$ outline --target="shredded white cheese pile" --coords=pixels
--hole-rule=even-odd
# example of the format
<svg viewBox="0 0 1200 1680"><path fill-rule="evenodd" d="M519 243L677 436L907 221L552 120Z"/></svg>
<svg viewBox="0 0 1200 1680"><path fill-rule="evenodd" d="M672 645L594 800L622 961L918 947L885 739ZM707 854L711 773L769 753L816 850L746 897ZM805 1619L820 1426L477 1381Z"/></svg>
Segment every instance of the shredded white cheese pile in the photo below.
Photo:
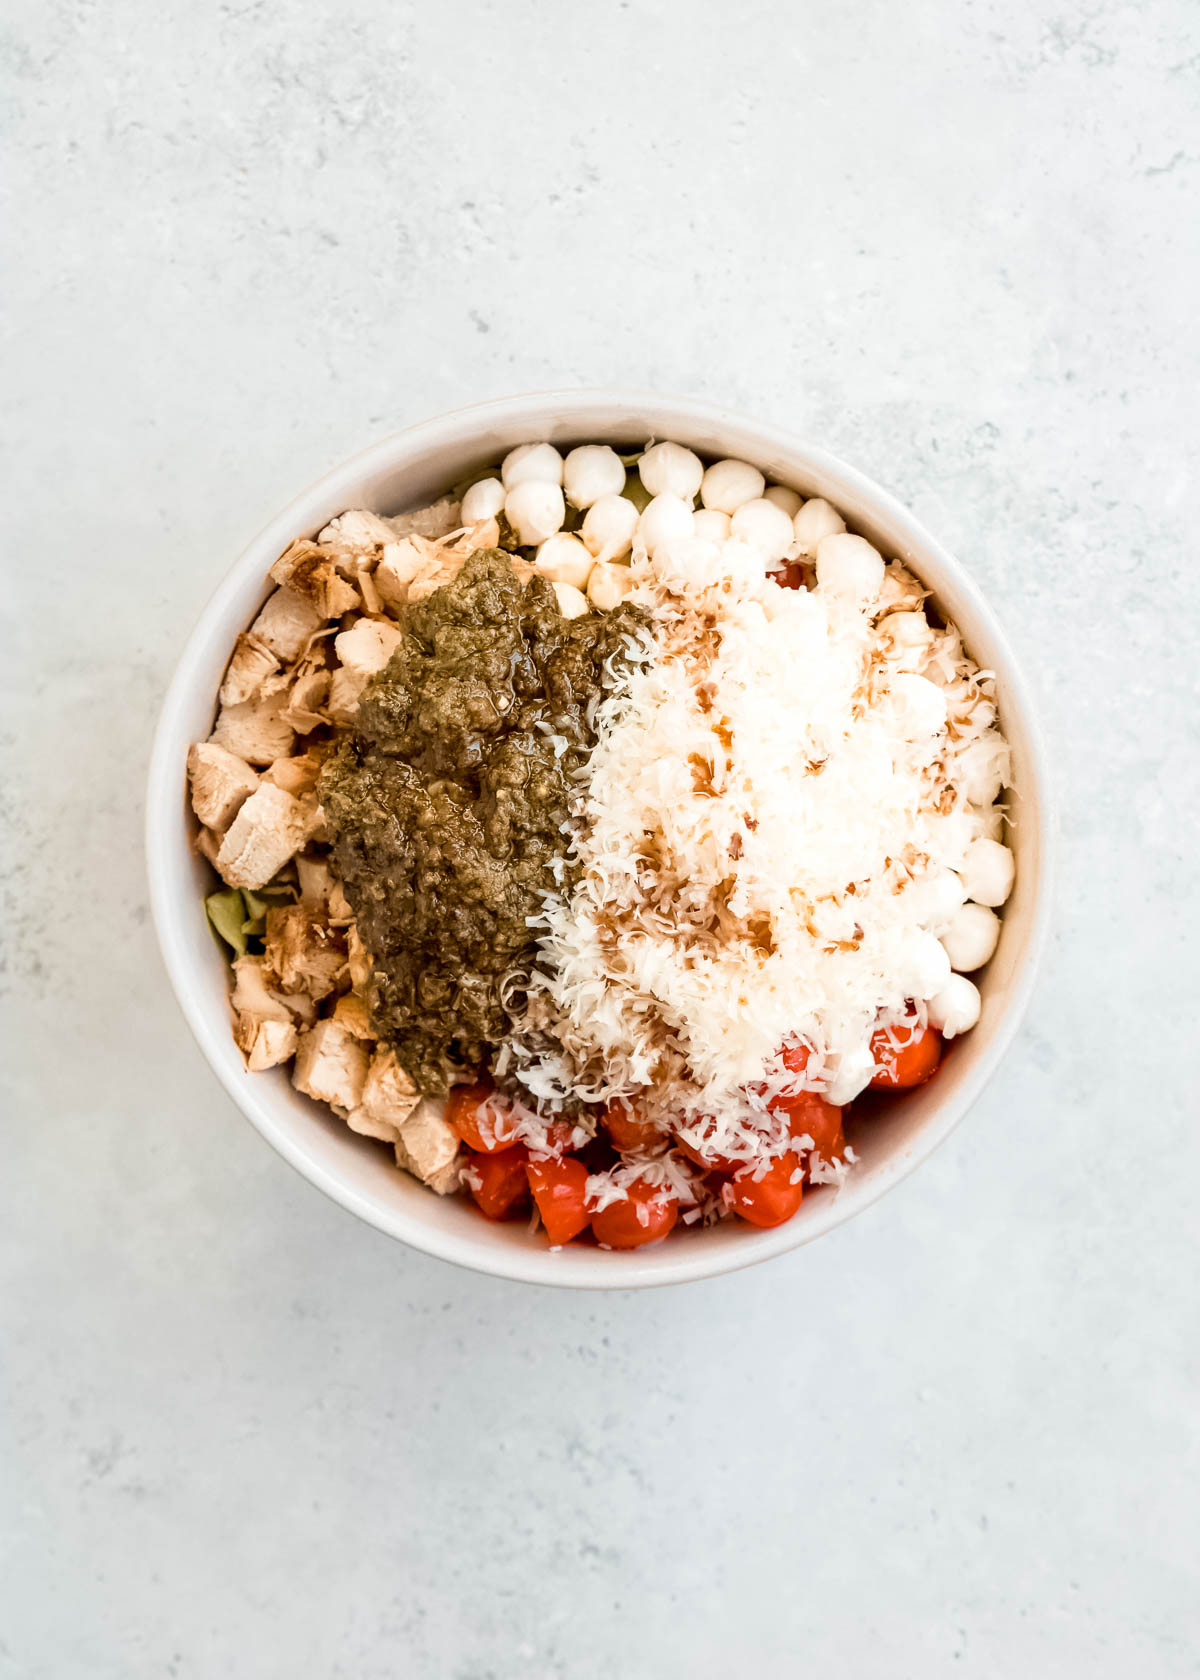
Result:
<svg viewBox="0 0 1200 1680"><path fill-rule="evenodd" d="M651 617L646 657L628 666L596 712L597 743L587 767L571 861L581 871L575 888L546 902L519 1076L539 1105L637 1096L650 1111L713 1122L717 1148L763 1117L764 1098L796 1082L778 1058L782 1046L800 1040L810 1052L802 1084L845 1103L871 1078L871 1034L933 997L949 975L948 959L933 930L944 911L937 881L961 865L969 841L999 831L995 801L1007 770L1007 748L996 727L989 679L964 656L957 632L927 627L917 646L903 639L891 613L921 610L922 590L901 566L889 564L881 594L862 604L844 593L780 587L745 543L686 539L637 562L634 599Z"/></svg>

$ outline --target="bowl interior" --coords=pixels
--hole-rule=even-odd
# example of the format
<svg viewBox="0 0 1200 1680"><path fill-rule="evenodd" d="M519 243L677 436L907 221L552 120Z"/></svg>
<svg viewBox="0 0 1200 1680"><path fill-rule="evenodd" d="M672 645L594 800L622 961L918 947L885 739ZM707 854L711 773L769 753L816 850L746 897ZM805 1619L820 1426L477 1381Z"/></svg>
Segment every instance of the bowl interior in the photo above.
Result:
<svg viewBox="0 0 1200 1680"><path fill-rule="evenodd" d="M217 591L190 640L166 699L154 750L148 799L147 842L153 907L167 967L189 1024L225 1088L267 1139L315 1184L374 1226L435 1255L501 1276L573 1287L634 1287L706 1276L760 1261L811 1239L869 1205L931 1152L975 1099L1013 1033L1031 984L1045 922L1049 815L1040 745L1023 683L996 622L967 575L890 496L832 457L777 432L700 404L617 394L580 392L517 398L459 412L392 437L339 468L299 498L251 544ZM389 1148L354 1135L336 1118L294 1090L284 1069L249 1075L231 1038L226 965L208 930L201 900L213 877L194 851L184 768L188 745L211 731L217 690L234 640L267 595L266 570L294 537L309 536L341 510L360 505L388 515L428 502L461 477L528 439L638 446L666 436L706 454L741 456L804 495L823 494L886 555L900 557L932 590L937 609L956 623L973 658L997 675L1000 721L1012 746L1011 835L1018 871L996 954L979 980L984 1008L978 1028L954 1044L935 1083L885 1105L847 1135L862 1160L840 1192L824 1188L808 1198L794 1220L776 1231L757 1231L733 1221L628 1255L575 1246L553 1254L522 1225L488 1225L460 1197L440 1198L395 1168Z"/></svg>

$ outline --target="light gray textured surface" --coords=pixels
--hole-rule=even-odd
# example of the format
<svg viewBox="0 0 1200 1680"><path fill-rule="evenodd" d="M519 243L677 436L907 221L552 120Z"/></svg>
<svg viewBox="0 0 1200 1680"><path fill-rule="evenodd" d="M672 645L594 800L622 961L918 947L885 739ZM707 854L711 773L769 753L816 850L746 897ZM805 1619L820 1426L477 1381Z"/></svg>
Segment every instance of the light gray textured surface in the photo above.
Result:
<svg viewBox="0 0 1200 1680"><path fill-rule="evenodd" d="M1197 747L1195 565L1200 18L1187 0L717 6L709 0L613 5L206 4L15 0L2 41L12 244L5 385L5 598L17 651L3 665L5 868L4 1474L0 1673L35 1680L292 1675L488 1677L1165 1675L1197 1673L1195 1268ZM167 994L146 911L138 824L155 705L192 618L245 538L327 465L404 421L512 389L592 382L693 392L794 426L888 483L977 571L1039 682L1063 801L1063 865L1056 939L1030 1022L985 1101L930 1165L856 1225L767 1269L677 1291L600 1299L502 1286L408 1254L336 1210L277 1161L216 1088Z"/></svg>

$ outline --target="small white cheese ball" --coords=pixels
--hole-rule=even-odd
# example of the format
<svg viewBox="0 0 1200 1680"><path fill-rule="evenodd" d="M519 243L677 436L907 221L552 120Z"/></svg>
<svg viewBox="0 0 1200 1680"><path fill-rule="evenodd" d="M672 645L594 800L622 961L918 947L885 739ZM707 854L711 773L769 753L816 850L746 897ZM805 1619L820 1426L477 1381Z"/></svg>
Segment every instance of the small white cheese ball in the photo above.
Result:
<svg viewBox="0 0 1200 1680"><path fill-rule="evenodd" d="M559 608L564 618L573 619L588 613L590 609L587 598L581 590L567 583L556 581L552 584L558 603Z"/></svg>
<svg viewBox="0 0 1200 1680"><path fill-rule="evenodd" d="M924 662L932 643L932 631L923 611L905 611L890 612L880 619L877 628L884 641L886 656L890 663L902 670L917 670Z"/></svg>
<svg viewBox="0 0 1200 1680"><path fill-rule="evenodd" d="M546 482L561 486L563 479L563 460L558 450L546 442L519 445L506 456L501 466L501 478L507 491L523 483L532 482Z"/></svg>
<svg viewBox="0 0 1200 1680"><path fill-rule="evenodd" d="M1004 742L995 732L989 732L972 742L957 755L953 764L953 772L969 802L974 805L986 807L992 805L1001 792L1006 755Z"/></svg>
<svg viewBox="0 0 1200 1680"><path fill-rule="evenodd" d="M634 586L634 579L628 566L609 562L600 562L593 565L587 584L587 598L599 611L608 612L617 607Z"/></svg>
<svg viewBox="0 0 1200 1680"><path fill-rule="evenodd" d="M760 553L769 567L782 559L794 541L791 521L783 511L763 496L743 503L731 516L731 535L746 542Z"/></svg>
<svg viewBox="0 0 1200 1680"><path fill-rule="evenodd" d="M962 870L962 875L970 898L980 905L996 907L1004 904L1011 892L1014 880L1015 864L1011 850L996 840L981 837L972 841L966 850Z"/></svg>
<svg viewBox="0 0 1200 1680"><path fill-rule="evenodd" d="M960 974L954 973L943 989L929 1001L927 1008L929 1022L948 1039L969 1031L978 1022L981 1011L981 996L976 986Z"/></svg>
<svg viewBox="0 0 1200 1680"><path fill-rule="evenodd" d="M942 690L922 676L902 672L892 679L891 690L892 699L899 712L906 739L913 741L927 740L944 729L947 719L946 701Z"/></svg>
<svg viewBox="0 0 1200 1680"><path fill-rule="evenodd" d="M763 497L765 482L763 474L747 462L733 459L725 459L715 463L704 472L700 490L701 499L704 507L732 514L745 503Z"/></svg>
<svg viewBox="0 0 1200 1680"><path fill-rule="evenodd" d="M508 491L505 502L504 512L521 545L539 545L560 529L565 517L565 506L562 491L556 482L535 479L522 481Z"/></svg>
<svg viewBox="0 0 1200 1680"><path fill-rule="evenodd" d="M619 494L624 487L626 474L624 466L616 452L607 445L584 445L571 450L566 457L564 465L564 484L567 500L577 508L588 509L602 496Z"/></svg>
<svg viewBox="0 0 1200 1680"><path fill-rule="evenodd" d="M910 888L922 926L935 934L940 934L967 900L967 891L960 876L952 870L944 869L931 873L917 881Z"/></svg>
<svg viewBox="0 0 1200 1680"><path fill-rule="evenodd" d="M836 1106L843 1106L854 1100L868 1086L875 1071L875 1062L869 1047L863 1046L857 1050L848 1052L838 1058L838 1063L825 1093L825 1100Z"/></svg>
<svg viewBox="0 0 1200 1680"><path fill-rule="evenodd" d="M597 560L607 561L617 559L630 549L638 521L638 510L629 499L619 493L609 493L598 498L587 511L580 532L584 544Z"/></svg>
<svg viewBox="0 0 1200 1680"><path fill-rule="evenodd" d="M800 509L803 500L799 493L788 487L781 485L773 484L766 487L764 494L765 499L772 502L784 512L791 522Z"/></svg>
<svg viewBox="0 0 1200 1680"><path fill-rule="evenodd" d="M807 558L815 556L819 542L829 536L844 532L846 528L844 520L833 506L822 498L817 497L805 502L793 519L793 532L801 555Z"/></svg>
<svg viewBox="0 0 1200 1680"><path fill-rule="evenodd" d="M580 539L574 535L559 532L541 544L534 561L535 571L550 581L567 583L580 590L584 590L594 563L593 557Z"/></svg>
<svg viewBox="0 0 1200 1680"><path fill-rule="evenodd" d="M949 956L942 942L932 932L920 931L914 935L908 949L907 982L912 997L926 1000L941 990L950 977L952 966Z"/></svg>
<svg viewBox="0 0 1200 1680"><path fill-rule="evenodd" d="M643 485L652 497L671 495L689 503L694 501L704 475L704 469L699 457L691 450L669 441L665 441L651 447L639 458L638 471Z"/></svg>
<svg viewBox="0 0 1200 1680"><path fill-rule="evenodd" d="M817 581L820 587L830 593L851 599L862 605L874 600L883 581L884 564L877 550L863 538L842 531L823 537L817 545L816 562Z"/></svg>
<svg viewBox="0 0 1200 1680"><path fill-rule="evenodd" d="M660 544L692 535L694 527L693 510L687 502L674 495L666 494L652 498L638 520L635 544L653 558Z"/></svg>
<svg viewBox="0 0 1200 1680"><path fill-rule="evenodd" d="M721 544L731 535L731 519L729 514L717 509L702 508L695 511L693 518L693 527L695 535L709 542Z"/></svg>
<svg viewBox="0 0 1200 1680"><path fill-rule="evenodd" d="M972 973L989 961L996 948L1000 930L999 919L990 908L969 901L958 908L942 931L941 940L952 968L959 973Z"/></svg>
<svg viewBox="0 0 1200 1680"><path fill-rule="evenodd" d="M495 517L504 507L506 492L500 479L492 477L478 481L467 490L461 504L461 520L464 525L472 525L482 520Z"/></svg>

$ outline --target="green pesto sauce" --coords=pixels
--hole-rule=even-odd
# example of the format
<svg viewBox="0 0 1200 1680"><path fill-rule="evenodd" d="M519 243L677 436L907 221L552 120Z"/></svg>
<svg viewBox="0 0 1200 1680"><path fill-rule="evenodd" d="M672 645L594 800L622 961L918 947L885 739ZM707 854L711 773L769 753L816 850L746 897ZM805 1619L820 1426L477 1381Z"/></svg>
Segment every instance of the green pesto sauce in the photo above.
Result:
<svg viewBox="0 0 1200 1680"><path fill-rule="evenodd" d="M535 944L528 923L557 884L551 865L566 847L573 781L595 740L584 712L602 686L605 661L623 656L628 635L645 622L642 613L625 603L613 612L564 620L550 584L536 577L523 589L504 552L476 551L454 581L402 614L403 643L362 694L356 724L321 773L320 796L332 837L334 858L374 970L369 1002L375 1026L424 1093L441 1093L454 1071L484 1067L508 1028L501 982L529 962Z"/></svg>

